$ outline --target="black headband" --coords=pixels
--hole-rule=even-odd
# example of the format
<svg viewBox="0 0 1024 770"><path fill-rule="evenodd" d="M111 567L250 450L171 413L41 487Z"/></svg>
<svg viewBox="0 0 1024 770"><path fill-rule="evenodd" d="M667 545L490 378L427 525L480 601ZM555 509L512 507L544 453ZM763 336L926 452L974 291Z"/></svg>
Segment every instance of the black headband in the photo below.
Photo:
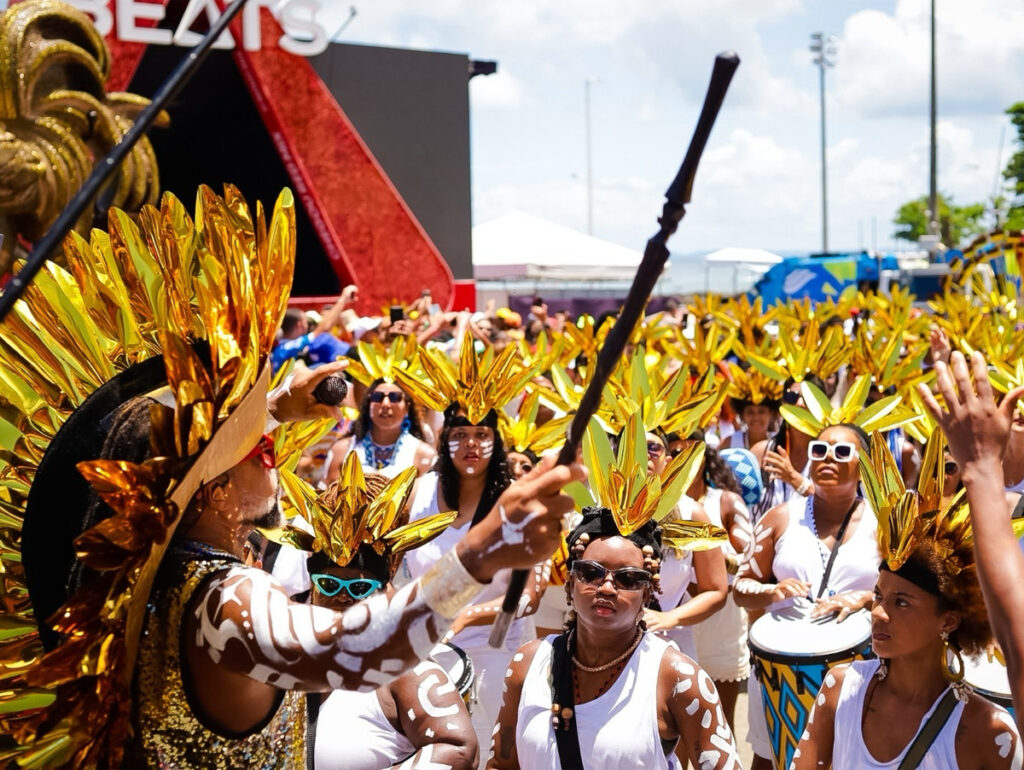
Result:
<svg viewBox="0 0 1024 770"><path fill-rule="evenodd" d="M880 570L888 571L912 583L928 593L942 599L942 593L939 587L938 578L934 573L918 560L908 559L899 569L894 570L883 560L880 566Z"/></svg>

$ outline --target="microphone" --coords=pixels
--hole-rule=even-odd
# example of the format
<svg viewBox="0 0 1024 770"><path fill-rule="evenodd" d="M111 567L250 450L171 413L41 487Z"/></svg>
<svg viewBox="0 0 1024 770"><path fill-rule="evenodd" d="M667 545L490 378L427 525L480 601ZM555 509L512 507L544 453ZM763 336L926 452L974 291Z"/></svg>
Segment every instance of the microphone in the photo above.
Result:
<svg viewBox="0 0 1024 770"><path fill-rule="evenodd" d="M348 391L348 383L340 374L331 374L326 377L317 384L313 391L313 397L318 403L333 407L340 405L347 395Z"/></svg>

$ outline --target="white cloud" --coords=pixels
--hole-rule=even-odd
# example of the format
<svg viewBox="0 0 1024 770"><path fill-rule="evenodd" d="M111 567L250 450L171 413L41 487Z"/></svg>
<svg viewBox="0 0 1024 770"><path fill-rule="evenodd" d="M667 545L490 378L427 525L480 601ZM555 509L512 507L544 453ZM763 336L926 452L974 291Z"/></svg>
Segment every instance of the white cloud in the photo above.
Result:
<svg viewBox="0 0 1024 770"><path fill-rule="evenodd" d="M470 96L472 109L514 109L521 108L527 105L529 100L523 82L506 70L500 68L495 74L475 77L470 80Z"/></svg>

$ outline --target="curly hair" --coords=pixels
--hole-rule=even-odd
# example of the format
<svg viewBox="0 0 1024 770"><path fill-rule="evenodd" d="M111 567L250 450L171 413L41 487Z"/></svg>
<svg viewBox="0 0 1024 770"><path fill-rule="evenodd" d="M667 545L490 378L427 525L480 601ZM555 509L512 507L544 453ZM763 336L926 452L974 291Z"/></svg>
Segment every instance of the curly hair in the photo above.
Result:
<svg viewBox="0 0 1024 770"><path fill-rule="evenodd" d="M969 656L977 655L991 643L993 636L989 621L984 598L978 579L973 556L969 556L960 572L954 574L951 566L957 562L948 555L933 538L925 538L915 548L907 563L931 573L936 578L940 612L952 611L960 615L960 622L956 630L950 634L949 641Z"/></svg>
<svg viewBox="0 0 1024 770"><path fill-rule="evenodd" d="M378 386L386 381L382 378L376 378L366 390L360 403L358 420L354 422L346 436L353 436L360 441L371 430L370 405L370 397ZM418 407L407 392L399 386L395 385L402 392L409 422L409 433L421 441L425 440Z"/></svg>
<svg viewBox="0 0 1024 770"><path fill-rule="evenodd" d="M499 431L497 413L492 408L478 424L492 429L494 436L494 443L491 457L488 463L485 488L472 519L471 527L480 522L494 506L500 496L512 481L508 465L505 447ZM453 403L444 411L444 421L438 443L436 470L443 499L448 505L458 505L461 478L450 454L448 437L454 421L462 409L458 403Z"/></svg>
<svg viewBox="0 0 1024 770"><path fill-rule="evenodd" d="M699 427L690 433L687 440L705 442L704 467L703 475L705 483L708 487L730 491L739 494L743 493L730 466L722 459L717 450L706 443L706 432ZM669 441L680 440L678 434L669 434Z"/></svg>

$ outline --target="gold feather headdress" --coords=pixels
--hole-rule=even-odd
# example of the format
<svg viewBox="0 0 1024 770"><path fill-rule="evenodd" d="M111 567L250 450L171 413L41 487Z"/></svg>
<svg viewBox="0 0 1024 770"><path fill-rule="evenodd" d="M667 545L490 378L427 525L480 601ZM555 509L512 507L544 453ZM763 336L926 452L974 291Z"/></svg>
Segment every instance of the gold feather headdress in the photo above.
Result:
<svg viewBox="0 0 1024 770"><path fill-rule="evenodd" d="M538 426L537 420L540 404L540 392L534 391L526 396L520 406L518 415L514 418L509 416L503 411L499 412L499 428L507 451L523 452L528 450L539 456L549 450L559 447L564 444L571 415L553 418Z"/></svg>
<svg viewBox="0 0 1024 770"><path fill-rule="evenodd" d="M729 397L755 404L771 403L780 401L783 393L783 382L772 376L768 376L754 366L744 369L734 362L730 361L728 367L730 379L727 392Z"/></svg>
<svg viewBox="0 0 1024 770"><path fill-rule="evenodd" d="M0 410L6 444L0 458L0 559L5 597L0 663L3 688L0 727L14 741L0 744L0 759L27 767L118 765L128 730L131 683L144 610L158 566L185 507L199 486L242 460L264 431L269 370L267 359L288 299L294 262L294 202L289 191L282 192L268 225L258 204L254 216L237 190L226 186L223 199L204 186L198 191L194 221L175 197L165 194L159 208L144 207L137 225L122 210L110 210L109 234L94 229L88 242L75 232L64 242L68 270L49 262L0 328ZM45 654L35 627L48 631L46 616L33 619L37 597L30 595L35 574L52 570L57 511L81 518L70 498L58 506L35 503L48 494L70 495L75 459L60 453L69 447L79 453L78 469L114 513L74 540L79 561L99 574L70 597L52 622L60 643ZM105 415L143 385L140 395L165 382L171 405L151 407L154 458L141 463L95 459L100 449L88 443Z"/></svg>
<svg viewBox="0 0 1024 770"><path fill-rule="evenodd" d="M851 423L860 427L866 432L887 431L920 419L918 415L901 405L901 395L885 396L865 408L871 381L869 375L861 375L854 380L840 405L834 407L826 395L815 385L805 380L801 385L801 394L806 407L783 403L780 412L787 423L809 436L817 436L824 428L844 423Z"/></svg>
<svg viewBox="0 0 1024 770"><path fill-rule="evenodd" d="M441 512L407 524L403 512L417 475L416 468L407 468L392 479L375 495L368 490L361 463L355 453L348 453L342 465L339 477L331 492L320 493L289 470L281 469L280 474L283 491L282 512L291 519L300 514L313 528L312 533L294 526L262 531L272 540L290 545L304 551L321 552L339 566L347 566L357 554L360 546L367 545L390 562L392 571L397 567L397 559L407 550L421 546L441 534L457 516L455 511Z"/></svg>
<svg viewBox="0 0 1024 770"><path fill-rule="evenodd" d="M748 361L752 367L768 377L784 382L788 379L801 383L808 374L815 374L823 381L836 372L848 361L852 352L841 326L831 325L822 334L818 318L812 318L800 332L796 326L781 322L777 339L777 353L770 358L751 351L740 352L740 357Z"/></svg>
<svg viewBox="0 0 1024 770"><path fill-rule="evenodd" d="M419 371L418 362L419 347L414 335L397 336L386 346L379 340L373 340L371 344L361 340L355 345L360 358L350 363L345 371L354 379L367 387L374 381L380 379L391 384L395 383L395 369Z"/></svg>
<svg viewBox="0 0 1024 770"><path fill-rule="evenodd" d="M632 533L653 519L662 527L664 539L680 550L701 550L720 546L727 536L725 531L705 523L682 520L668 520L668 516L699 473L704 451L704 443L695 443L672 459L661 475L648 473L648 460L644 427L639 413L630 416L620 437L617 451L613 451L607 435L599 422L593 418L584 436L583 458L589 472L590 490L577 483L566 487L580 510L588 506L600 506L610 509L618 530L624 536Z"/></svg>
<svg viewBox="0 0 1024 770"><path fill-rule="evenodd" d="M456 403L464 409L470 422L477 425L492 410L498 410L521 393L536 374L535 369L524 364L517 346L509 345L496 355L493 347L487 346L482 353L477 354L471 337L467 334L461 344L458 368L444 353L422 346L417 360L422 371L421 376L400 368L393 370L395 382L420 403L437 411L442 411Z"/></svg>

